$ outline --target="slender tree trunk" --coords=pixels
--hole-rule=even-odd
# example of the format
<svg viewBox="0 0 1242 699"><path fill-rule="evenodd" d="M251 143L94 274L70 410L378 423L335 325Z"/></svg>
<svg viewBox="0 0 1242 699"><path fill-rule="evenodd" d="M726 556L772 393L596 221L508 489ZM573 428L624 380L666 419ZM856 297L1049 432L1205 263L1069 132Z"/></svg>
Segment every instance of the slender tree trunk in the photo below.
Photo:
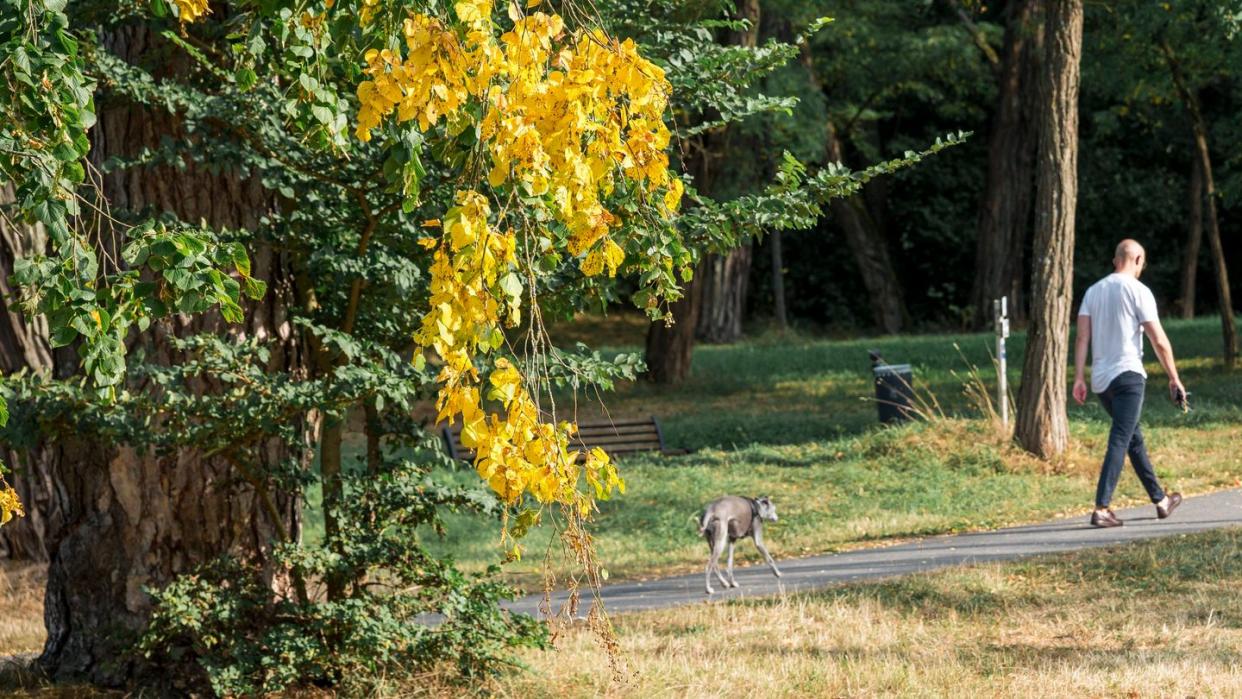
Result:
<svg viewBox="0 0 1242 699"><path fill-rule="evenodd" d="M1068 446L1068 422L1066 412L1066 367L1068 352L1077 187L1078 103L1083 17L1082 0L1049 0L1046 5L1046 49L1041 90L1043 101L1039 115L1039 136L1035 211L1036 219L1032 281L1033 291L1022 382L1018 398L1016 435L1023 448L1044 459L1061 455Z"/></svg>
<svg viewBox="0 0 1242 699"><path fill-rule="evenodd" d="M1196 141L1203 173L1207 200L1207 223L1208 241L1212 254L1222 327L1223 347L1223 364L1228 369L1232 369L1238 355L1238 340L1227 267L1222 244L1217 207L1217 197L1206 133L1206 126L1197 121L1196 134Z"/></svg>
<svg viewBox="0 0 1242 699"><path fill-rule="evenodd" d="M646 349L647 379L653 383L671 385L683 382L690 374L698 312L700 304L697 274L696 279L684 285L682 298L669 306L671 324L658 320L649 326L646 342Z"/></svg>
<svg viewBox="0 0 1242 699"><path fill-rule="evenodd" d="M367 399L364 405L365 425L364 430L366 441L366 466L368 475L379 477L383 458L381 439L383 432L383 427L379 410L374 399Z"/></svg>
<svg viewBox="0 0 1242 699"><path fill-rule="evenodd" d="M727 343L737 341L742 335L751 263L753 258L752 243L748 241L728 253L707 255L700 269L702 276L697 278L701 284L700 294L701 304L696 330L698 339L714 343ZM729 38L731 44L753 48L758 44L761 9L760 0L737 0L736 11L737 17L750 22L745 30L733 33ZM709 149L722 151L722 155L729 157L730 141L727 134L715 134L707 138Z"/></svg>
<svg viewBox="0 0 1242 699"><path fill-rule="evenodd" d="M670 305L672 325L660 320L649 325L646 341L647 379L655 383L674 384L683 381L689 374L692 355L697 333L715 342L733 341L740 337L752 251L750 242L725 255L708 254L699 263L692 283L686 285L682 300ZM703 136L693 154L685 164L700 192L710 193L715 179L713 161L728 155L727 133L718 131ZM733 33L728 39L731 44L753 47L757 44L761 12L760 0L736 0L737 17L751 21L746 30ZM701 327L700 320L706 307L713 324Z"/></svg>
<svg viewBox="0 0 1242 699"><path fill-rule="evenodd" d="M889 255L887 242L882 229L871 214L863 197L857 196L833 200L829 208L831 215L843 233L869 296L874 322L881 331L891 334L899 332L908 324L909 316L904 300L904 294ZM834 125L830 119L826 124L826 162L843 162L843 144ZM823 85L815 68L809 45L803 42L801 52L801 59L813 89L823 91Z"/></svg>
<svg viewBox="0 0 1242 699"><path fill-rule="evenodd" d="M990 136L986 188L978 213L975 279L972 291L973 322L976 328L983 328L991 321L992 300L1008 294L1011 316L1020 322L1024 317L1023 280L1023 259L1031 215L1035 151L1038 129L1035 118L1038 90L1038 66L1043 42L1037 0L1017 0L1007 4L1007 18L1002 58L996 73L999 97Z"/></svg>
<svg viewBox="0 0 1242 699"><path fill-rule="evenodd" d="M1188 196L1189 210L1187 241L1182 263L1178 307L1181 317L1185 319L1194 318L1195 310L1197 274L1203 231L1203 170L1197 146L1191 171L1190 184Z"/></svg>
<svg viewBox="0 0 1242 699"><path fill-rule="evenodd" d="M855 196L845 199L835 200L831 205L831 212L843 232L869 296L875 325L885 334L898 334L907 324L909 315L904 303L904 295L888 255L887 242L883 239L866 209Z"/></svg>
<svg viewBox="0 0 1242 699"><path fill-rule="evenodd" d="M300 537L300 502L295 493L273 492L257 474L292 457L281 440L264 440L245 446L245 453L208 458L193 449L165 454L84 439L63 449L52 477L51 510L62 514L63 524L47 534L50 557L45 614L48 636L40 661L53 677L118 686L144 671L128 653L134 635L143 629L152 608L147 588L158 588L197 565L226 554L264 562L275 539ZM103 191L115 210L139 211L147 207L173 212L183 219L236 229L256 229L271 196L253 179L243 179L224 166L215 172L189 163L184 169L160 167L114 172L104 177ZM269 248L251 249L253 275L269 282L267 297L247 305L244 325L230 327L216 314L171 318L153 325L143 339L151 361L174 363L184 360L168 340L197 333L242 334L272 341L268 372L302 372L306 364L301 336L287 320L285 310L295 290L287 258ZM92 157L98 164L112 157L132 157L178 132L177 119L106 94L99 99L99 121L93 132ZM148 29L135 25L102 33L102 48L136 64L144 55L160 55ZM194 389L206 392L219 389L202 379ZM309 443L311 426L303 421L300 426Z"/></svg>
<svg viewBox="0 0 1242 699"><path fill-rule="evenodd" d="M779 332L785 332L788 327L784 281L784 272L781 231L775 229L770 237L772 264L772 279L774 303L774 316Z"/></svg>
<svg viewBox="0 0 1242 699"><path fill-rule="evenodd" d="M701 293L701 307L698 317L696 334L698 339L711 343L731 343L741 338L753 251L752 243L748 242L724 255L709 254L700 266L701 275L695 279Z"/></svg>
<svg viewBox="0 0 1242 699"><path fill-rule="evenodd" d="M1209 247L1212 253L1223 337L1223 361L1226 368L1230 369L1234 366L1238 353L1238 341L1227 268L1221 238L1217 208L1217 196L1209 145L1207 124L1200 108L1198 96L1186 82L1181 66L1171 46L1165 41L1161 46L1179 95L1190 113L1197 158L1201 172L1207 200L1207 228Z"/></svg>

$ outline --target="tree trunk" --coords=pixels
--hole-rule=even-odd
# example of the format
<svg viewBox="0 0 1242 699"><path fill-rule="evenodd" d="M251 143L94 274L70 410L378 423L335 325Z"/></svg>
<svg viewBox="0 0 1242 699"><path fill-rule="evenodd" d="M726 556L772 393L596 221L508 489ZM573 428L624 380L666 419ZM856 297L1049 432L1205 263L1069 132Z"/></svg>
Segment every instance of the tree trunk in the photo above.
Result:
<svg viewBox="0 0 1242 699"><path fill-rule="evenodd" d="M772 279L774 303L774 316L779 332L785 332L788 327L783 271L783 259L781 231L775 229L770 236L772 263Z"/></svg>
<svg viewBox="0 0 1242 699"><path fill-rule="evenodd" d="M1199 119L1196 123L1196 141L1200 163L1203 172L1208 208L1207 222L1208 242L1212 253L1220 314L1222 325L1223 349L1223 362L1226 369L1232 369L1236 361L1238 350L1237 334L1230 285L1219 225L1217 206L1217 197L1207 139L1206 127Z"/></svg>
<svg viewBox="0 0 1242 699"><path fill-rule="evenodd" d="M752 243L748 242L725 255L708 254L699 267L701 276L696 277L696 284L700 287L701 308L698 314L696 335L698 339L711 343L728 343L736 341L742 337L744 315L753 250Z"/></svg>
<svg viewBox="0 0 1242 699"><path fill-rule="evenodd" d="M869 297L875 325L885 334L898 334L907 325L909 317L904 301L904 295L888 254L887 242L858 196L834 200L831 204L831 213L844 234Z"/></svg>
<svg viewBox="0 0 1242 699"><path fill-rule="evenodd" d="M647 333L645 358L647 366L646 378L653 383L671 385L683 382L690 373L700 301L699 296L699 283L697 278L684 285L682 298L671 304L669 309L671 324L661 321L652 322Z"/></svg>
<svg viewBox="0 0 1242 699"><path fill-rule="evenodd" d="M1180 64L1170 45L1165 41L1161 46L1179 95L1190 114L1198 164L1202 175L1208 207L1207 214L1207 227L1209 247L1212 253L1223 337L1223 362L1227 370L1234 366L1238 352L1237 334L1226 262L1222 245L1217 208L1217 197L1208 139L1208 127L1200 108L1198 95L1187 84Z"/></svg>
<svg viewBox="0 0 1242 699"><path fill-rule="evenodd" d="M986 327L991 320L993 299L1008 295L1011 315L1017 321L1024 320L1023 261L1031 214L1035 150L1038 128L1035 118L1038 92L1038 68L1042 44L1037 0L1018 0L1008 4L1003 54L997 75L999 97L990 136L986 190L978 212L975 280L972 291L973 323L977 330Z"/></svg>
<svg viewBox="0 0 1242 699"><path fill-rule="evenodd" d="M84 440L64 449L53 477L52 510L62 513L63 525L48 533L50 558L45 611L48 638L40 661L53 678L117 685L145 672L126 651L152 611L146 588L158 588L199 564L224 554L265 562L272 542L282 536L294 539L300 537L300 502L295 493L271 492L258 474L292 456L280 440L261 440L245 446L245 472L225 457L207 458L191 449L167 454ZM206 220L210 225L255 230L272 200L255 179L243 179L225 166L215 172L188 162L184 169L158 167L109 173L104 177L103 192L115 210L163 209L189 221ZM294 285L287 258L268 247L251 249L253 274L269 282L268 296L247 306L244 325L230 327L214 312L191 318L177 316L155 324L144 338L151 361L174 363L181 360L168 338L198 333L239 334L270 340L269 373L301 371L305 365L303 342L285 316ZM112 157L135 157L143 147L157 148L161 138L178 134L177 120L164 113L141 108L113 95L99 98L99 121L92 133L92 157L98 165ZM136 64L144 54L162 55L151 45L160 42L143 26L131 26L102 33L102 48ZM194 388L206 392L218 389L204 379ZM309 441L310 424L302 420L302 432Z"/></svg>
<svg viewBox="0 0 1242 699"><path fill-rule="evenodd" d="M1194 319L1195 311L1197 272L1203 231L1203 170L1197 146L1191 171L1190 186L1188 195L1189 213L1187 241L1182 263L1180 286L1181 292L1177 302L1179 313L1183 319Z"/></svg>
<svg viewBox="0 0 1242 699"><path fill-rule="evenodd" d="M874 322L884 333L893 334L899 332L908 324L909 316L904 300L904 295L889 255L887 242L882 229L871 215L863 198L857 195L847 198L833 200L830 204L830 213L844 234L870 299ZM843 145L834 124L829 120L826 125L826 162L843 162ZM801 53L801 59L813 89L823 91L823 85L815 68L808 44L803 42Z"/></svg>
<svg viewBox="0 0 1242 699"><path fill-rule="evenodd" d="M1083 0L1050 0L1046 5L1046 43L1041 92L1035 211L1036 223L1032 277L1033 292L1022 383L1018 397L1016 435L1023 448L1044 459L1061 455L1068 446L1068 422L1066 412L1066 367L1068 355L1077 179L1079 70L1082 48Z"/></svg>
<svg viewBox="0 0 1242 699"><path fill-rule="evenodd" d="M702 276L697 278L701 283L700 297L702 306L699 313L696 332L698 339L713 343L728 343L741 339L752 257L752 244L748 241L726 254L708 254L700 268ZM734 33L728 38L731 44L752 48L757 45L761 18L760 0L737 0L736 11L738 18L749 21L746 29ZM706 148L727 157L731 148L726 134L712 134L706 138ZM702 186L709 187L708 181L702 180Z"/></svg>

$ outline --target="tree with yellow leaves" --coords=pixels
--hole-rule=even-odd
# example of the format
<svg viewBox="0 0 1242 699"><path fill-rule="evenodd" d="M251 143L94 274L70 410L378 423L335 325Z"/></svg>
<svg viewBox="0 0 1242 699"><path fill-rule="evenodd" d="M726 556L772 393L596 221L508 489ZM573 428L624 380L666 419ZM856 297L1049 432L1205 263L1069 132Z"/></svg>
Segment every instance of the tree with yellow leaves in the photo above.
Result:
<svg viewBox="0 0 1242 699"><path fill-rule="evenodd" d="M147 244L140 227L119 229L121 255L103 240L93 276L54 286L85 308L88 286L115 290L153 276L158 282L72 327L117 326L109 337L151 344L155 351L137 367L108 363L106 392L34 372L12 382L21 417L16 431L66 445L82 441L100 468L48 469L48 477L72 480L57 496L74 518L71 538L50 532L62 567L49 585L49 599L65 600L42 661L54 676L113 683L143 672L93 661L132 652L126 640L96 632L107 625L144 630L149 664L192 663L221 695L273 691L292 681L345 681L338 668L364 662L380 674L452 657L485 666L498 661L494 650L542 639L538 626L503 616L495 602L505 589L491 580L470 581L420 547L420 527L438 526L438 508L473 507L500 514L510 557L521 552L515 541L537 521L556 522L582 571L570 584L598 585L601 576L585 526L597 501L625 488L620 473L604 451L573 449L574 425L553 408L549 364L567 368L576 360L551 348L541 321L550 306L603 294L618 276L636 276L655 315L693 260L675 224L684 184L670 171L669 80L633 41L615 38L577 8L572 22L541 6L362 2L242 3L228 7L192 0L152 0L144 17L76 4L67 19L104 17L100 44L74 55L108 90L108 124L127 108L128 120L163 135L167 155L143 161L123 139L101 142L99 156L141 176L105 179L100 196L122 195L129 206L90 229L60 210L68 237L90 241L107 227L152 215L195 220L244 242L271 287L265 298L244 251L177 230ZM403 444L424 445L420 429L403 418L429 388L440 420L462 422L481 482L493 495L426 482L439 455L404 456ZM351 474L342 459L342 413L357 405L369 414L364 474ZM314 479L323 484L324 541L301 541L300 492ZM241 647L249 638L296 639L305 624L321 625L323 644L294 651L282 641L261 654ZM118 584L64 546L95 549L136 582ZM160 199L149 185L183 181L206 203ZM353 642L375 632L373 615L392 621L380 633L388 653L354 652ZM458 615L428 637L409 621L425 611ZM124 49L146 42L178 58L162 67ZM202 316L182 338L163 320L170 311ZM191 489L200 508L150 509L145 503L183 500ZM301 658L289 672L273 676L267 654ZM94 339L70 337L85 358L98 355ZM203 289L222 290L221 316L201 297ZM28 274L35 294L54 269ZM413 338L418 348L413 362L396 359ZM143 531L175 532L141 547ZM378 577L401 591L381 593L368 583ZM243 616L217 613L239 603L251 611ZM116 480L90 480L98 472L118 474ZM32 309L57 309L43 298Z"/></svg>

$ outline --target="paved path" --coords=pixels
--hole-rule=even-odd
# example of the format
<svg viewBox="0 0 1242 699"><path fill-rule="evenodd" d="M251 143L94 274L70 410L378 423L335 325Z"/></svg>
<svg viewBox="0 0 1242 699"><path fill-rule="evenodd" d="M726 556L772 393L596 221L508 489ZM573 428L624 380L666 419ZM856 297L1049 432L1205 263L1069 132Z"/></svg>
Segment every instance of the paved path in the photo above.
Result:
<svg viewBox="0 0 1242 699"><path fill-rule="evenodd" d="M955 565L1009 560L1043 554L1090 548L1242 525L1242 488L1186 499L1169 520L1157 520L1154 506L1149 505L1118 511L1118 516L1126 522L1121 528L1101 529L1090 527L1086 515L994 531L932 537L899 545L797 559L777 560L784 577L776 579L765 564L734 569L739 588L723 591L715 580L716 593L709 598L704 592L704 573L648 581L610 585L601 590L605 606L610 612L625 612L747 597L766 596L937 569ZM506 605L510 610L537 615L542 595L525 597ZM559 608L566 598L563 593L552 596L553 609ZM779 551L779 539L767 538L768 549ZM743 541L742 548L752 545Z"/></svg>

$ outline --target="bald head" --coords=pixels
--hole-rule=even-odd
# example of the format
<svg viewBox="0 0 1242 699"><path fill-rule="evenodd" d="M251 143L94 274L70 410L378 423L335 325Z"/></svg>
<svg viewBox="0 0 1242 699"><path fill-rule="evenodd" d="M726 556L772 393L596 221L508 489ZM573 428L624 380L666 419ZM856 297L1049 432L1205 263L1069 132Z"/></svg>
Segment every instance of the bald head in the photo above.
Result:
<svg viewBox="0 0 1242 699"><path fill-rule="evenodd" d="M1120 273L1131 274L1137 278L1141 273L1146 264L1146 256L1144 248L1136 241L1132 239L1124 239L1117 245L1113 259L1115 272Z"/></svg>

